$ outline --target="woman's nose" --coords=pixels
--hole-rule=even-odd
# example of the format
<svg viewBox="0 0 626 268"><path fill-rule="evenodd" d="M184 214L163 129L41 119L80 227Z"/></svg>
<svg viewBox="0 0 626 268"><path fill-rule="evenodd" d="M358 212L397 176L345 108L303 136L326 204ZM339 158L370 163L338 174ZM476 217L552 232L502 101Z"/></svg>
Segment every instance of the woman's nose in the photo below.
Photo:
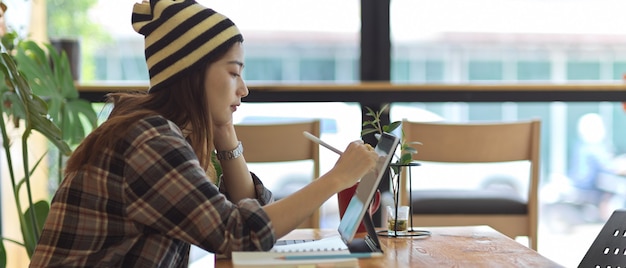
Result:
<svg viewBox="0 0 626 268"><path fill-rule="evenodd" d="M242 98L247 96L249 94L249 90L244 80L242 78L240 81L240 85L238 87L238 92L239 94Z"/></svg>

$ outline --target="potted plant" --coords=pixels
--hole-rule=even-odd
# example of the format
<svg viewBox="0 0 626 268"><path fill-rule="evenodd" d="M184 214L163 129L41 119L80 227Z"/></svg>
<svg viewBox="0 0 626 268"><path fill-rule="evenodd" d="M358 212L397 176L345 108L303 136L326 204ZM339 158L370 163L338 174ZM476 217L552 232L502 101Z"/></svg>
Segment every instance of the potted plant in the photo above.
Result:
<svg viewBox="0 0 626 268"><path fill-rule="evenodd" d="M400 182L402 178L401 174L402 170L406 170L412 166L420 165L412 161L414 156L417 152L413 145L422 143L415 141L406 141L403 131L401 131L400 151L400 155L395 158L396 160L389 165L392 172L390 175L390 180L393 198L394 215L398 215L399 200L400 198L399 194ZM388 124L389 125L383 124L381 118L382 114L388 110L390 104L385 104L379 111L375 111L369 107L365 107L367 111L366 115L371 117L372 119L363 122L363 127L371 127L369 128L364 128L361 132L362 137L368 134L381 134L384 132L391 133L401 126L401 121L395 121ZM405 230L407 222L401 223L393 219L388 219L388 225L393 226L394 234L395 235L397 229ZM398 225L405 224L401 227Z"/></svg>
<svg viewBox="0 0 626 268"><path fill-rule="evenodd" d="M34 130L42 134L51 143L58 153L58 174L61 174L63 163L62 159L71 153L71 145L79 143L90 129L97 125L97 115L88 101L80 99L71 74L67 57L63 52L59 53L49 44L40 45L32 41L19 41L15 36L5 35L2 39L4 50L0 55L0 75L5 83L0 86L0 94L2 101L0 108L0 131L2 135L4 151L17 210L23 241L18 241L4 237L2 242L9 241L24 247L29 257L32 255L49 210L49 200L34 201L31 185L31 175L49 153L33 156L29 149L29 139ZM0 267L6 266L6 254L4 243L0 243ZM18 138L21 142L21 151L15 150L14 145ZM9 135L24 128L18 136ZM17 173L20 166L23 174ZM22 203L25 198L28 204Z"/></svg>
<svg viewBox="0 0 626 268"><path fill-rule="evenodd" d="M18 43L15 58L18 68L25 76L34 94L40 96L49 105L49 114L53 122L61 129L62 139L72 146L79 144L90 131L97 126L97 115L89 101L80 98L71 69L67 55L64 51L59 52L52 44L44 44L40 45L33 41L22 41ZM58 182L61 182L64 157L60 151L57 155L57 173Z"/></svg>

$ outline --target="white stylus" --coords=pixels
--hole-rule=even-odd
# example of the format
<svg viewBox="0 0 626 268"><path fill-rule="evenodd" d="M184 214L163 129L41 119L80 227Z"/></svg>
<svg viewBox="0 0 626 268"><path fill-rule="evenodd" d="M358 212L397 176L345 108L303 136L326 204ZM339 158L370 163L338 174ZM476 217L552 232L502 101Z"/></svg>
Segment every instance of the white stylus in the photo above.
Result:
<svg viewBox="0 0 626 268"><path fill-rule="evenodd" d="M342 151L339 150L325 142L320 139L312 134L306 131L304 131L303 134L305 137L314 142L340 155L342 154Z"/></svg>

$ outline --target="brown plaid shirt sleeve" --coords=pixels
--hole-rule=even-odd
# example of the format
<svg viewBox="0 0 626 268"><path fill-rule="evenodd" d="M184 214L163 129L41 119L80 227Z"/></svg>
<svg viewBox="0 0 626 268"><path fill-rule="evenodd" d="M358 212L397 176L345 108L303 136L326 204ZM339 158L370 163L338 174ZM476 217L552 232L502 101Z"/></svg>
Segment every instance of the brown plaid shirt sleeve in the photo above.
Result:
<svg viewBox="0 0 626 268"><path fill-rule="evenodd" d="M207 178L192 149L182 136L179 129L170 122L161 117L155 116L143 120L134 126L127 137L112 150L102 151L97 164L73 174L64 179L53 199L50 212L37 248L31 259L31 267L74 267L79 266L104 267L187 267L190 244L194 244L208 251L227 255L236 250L269 250L273 245L275 239L270 220L261 206L272 201L272 195L253 174L258 199L247 199L236 204L232 203Z"/></svg>

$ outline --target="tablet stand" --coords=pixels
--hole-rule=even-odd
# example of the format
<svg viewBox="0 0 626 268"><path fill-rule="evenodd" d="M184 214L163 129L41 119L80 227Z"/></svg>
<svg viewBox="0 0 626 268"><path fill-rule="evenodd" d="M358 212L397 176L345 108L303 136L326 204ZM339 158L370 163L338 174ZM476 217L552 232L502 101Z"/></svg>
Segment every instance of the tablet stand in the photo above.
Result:
<svg viewBox="0 0 626 268"><path fill-rule="evenodd" d="M615 210L601 230L582 260L578 267L623 267L626 262L626 210Z"/></svg>
<svg viewBox="0 0 626 268"><path fill-rule="evenodd" d="M363 238L356 238L351 241L352 242L347 245L351 253L360 252L383 252L379 241L376 232L372 218L368 210L365 214L362 220L368 234Z"/></svg>

